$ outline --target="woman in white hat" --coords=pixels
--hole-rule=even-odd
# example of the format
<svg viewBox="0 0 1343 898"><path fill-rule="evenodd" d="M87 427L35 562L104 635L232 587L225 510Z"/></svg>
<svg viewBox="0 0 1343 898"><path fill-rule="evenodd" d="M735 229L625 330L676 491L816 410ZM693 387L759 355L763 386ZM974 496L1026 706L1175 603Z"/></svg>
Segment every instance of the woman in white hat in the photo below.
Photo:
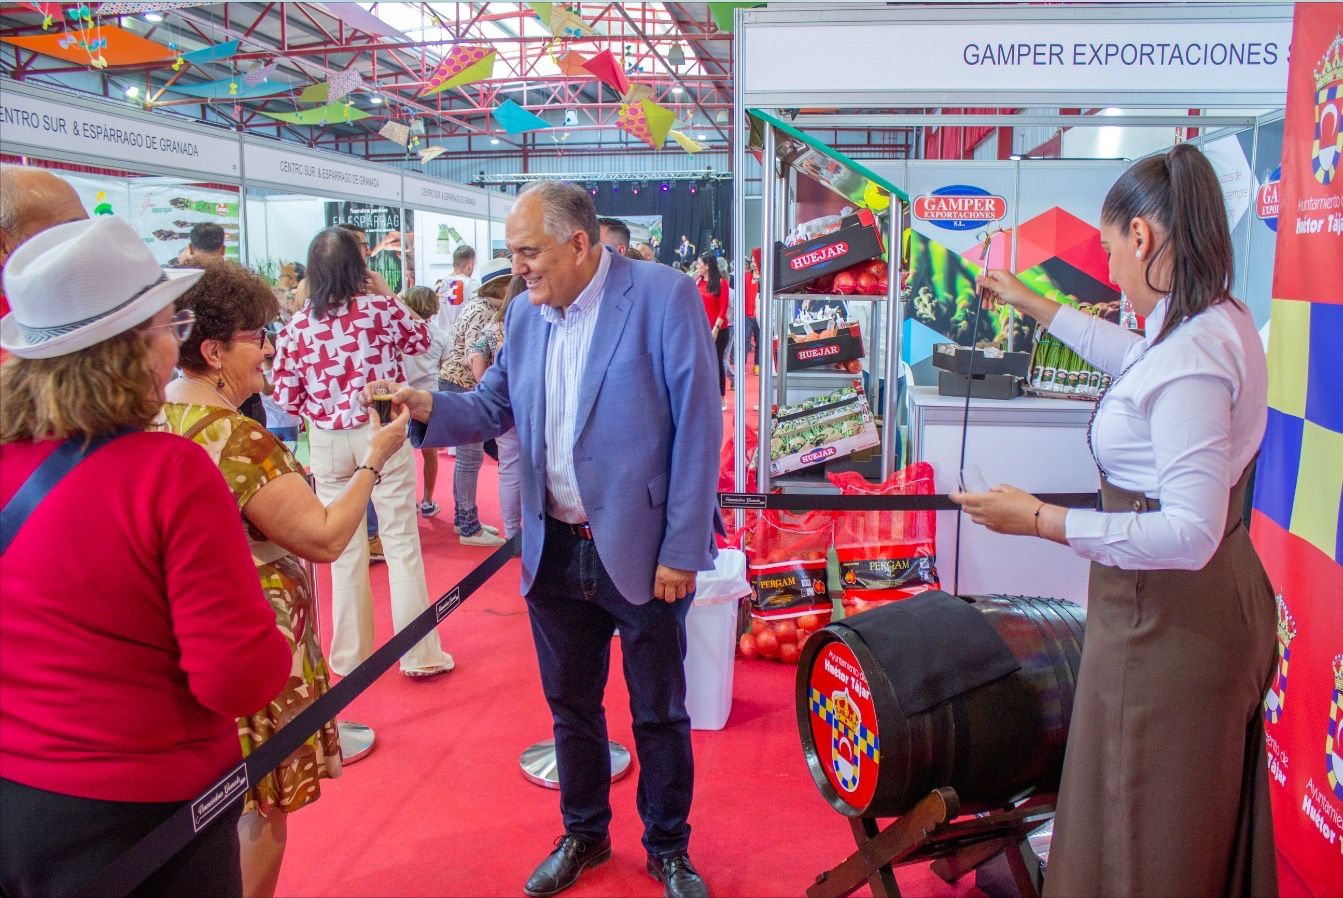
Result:
<svg viewBox="0 0 1343 898"><path fill-rule="evenodd" d="M289 671L289 652L262 593L229 490L204 451L175 435L144 431L160 412L163 392L194 318L173 308L174 299L201 277L198 270L162 270L134 231L119 219L99 218L57 226L32 238L7 259L3 283L12 311L0 321L0 345L11 355L0 368L0 498L2 504L3 600L0 604L0 700L0 800L12 825L0 828L0 890L9 895L65 894L75 891L187 801L195 798L241 758L235 719L263 707L281 688ZM235 804L143 884L138 894L240 894L241 890Z"/></svg>

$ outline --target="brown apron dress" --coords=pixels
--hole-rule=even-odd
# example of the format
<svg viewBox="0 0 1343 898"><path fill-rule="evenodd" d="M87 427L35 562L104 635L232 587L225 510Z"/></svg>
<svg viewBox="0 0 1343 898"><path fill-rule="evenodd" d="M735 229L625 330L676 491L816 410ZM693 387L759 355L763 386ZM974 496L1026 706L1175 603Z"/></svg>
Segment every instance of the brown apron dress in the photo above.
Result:
<svg viewBox="0 0 1343 898"><path fill-rule="evenodd" d="M1201 571L1128 571L1096 563L1091 565L1087 628L1044 890L1046 898L1087 898L1091 896L1266 896L1278 894L1261 704L1275 667L1276 614L1272 589L1240 517L1249 470L1230 491L1227 527L1216 553ZM1158 502L1101 482L1104 511L1153 511Z"/></svg>

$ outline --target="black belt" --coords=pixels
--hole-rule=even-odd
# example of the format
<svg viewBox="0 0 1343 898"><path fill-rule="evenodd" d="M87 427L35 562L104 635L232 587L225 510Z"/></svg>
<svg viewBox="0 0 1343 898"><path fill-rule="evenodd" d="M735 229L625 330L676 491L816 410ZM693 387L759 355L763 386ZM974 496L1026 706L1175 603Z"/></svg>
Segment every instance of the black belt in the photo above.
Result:
<svg viewBox="0 0 1343 898"><path fill-rule="evenodd" d="M589 523L585 522L583 523L573 524L548 516L548 520L554 525L567 531L576 538L584 540L592 541L594 537Z"/></svg>

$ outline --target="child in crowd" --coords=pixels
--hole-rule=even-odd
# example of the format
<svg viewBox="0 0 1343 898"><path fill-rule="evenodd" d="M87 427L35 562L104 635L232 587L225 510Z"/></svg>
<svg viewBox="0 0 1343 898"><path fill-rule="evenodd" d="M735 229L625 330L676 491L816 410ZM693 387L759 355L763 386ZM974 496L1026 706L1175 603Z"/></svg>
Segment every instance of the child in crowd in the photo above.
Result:
<svg viewBox="0 0 1343 898"><path fill-rule="evenodd" d="M433 289L421 286L412 288L405 297L407 307L429 325L432 337L429 349L419 356L403 356L402 365L408 384L417 389L432 391L437 390L437 373L448 355L449 336L436 326L436 317L440 309L440 299ZM439 514L440 508L433 498L438 472L438 455L436 449L421 449L423 467L423 491L419 509L422 516L431 517Z"/></svg>

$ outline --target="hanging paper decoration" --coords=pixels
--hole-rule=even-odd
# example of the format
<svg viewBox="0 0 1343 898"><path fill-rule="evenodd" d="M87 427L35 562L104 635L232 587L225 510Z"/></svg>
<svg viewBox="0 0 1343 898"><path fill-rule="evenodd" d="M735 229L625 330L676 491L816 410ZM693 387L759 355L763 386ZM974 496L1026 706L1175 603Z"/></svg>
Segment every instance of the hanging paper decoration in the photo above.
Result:
<svg viewBox="0 0 1343 898"><path fill-rule="evenodd" d="M446 58L441 61L422 92L421 97L429 96L451 88L490 78L493 73L497 52L488 46L469 46L457 45Z"/></svg>
<svg viewBox="0 0 1343 898"><path fill-rule="evenodd" d="M586 61L582 67L600 81L614 89L621 97L629 90L630 84L621 65L615 59L609 50L605 50Z"/></svg>
<svg viewBox="0 0 1343 898"><path fill-rule="evenodd" d="M631 135L647 143L654 149L661 149L675 119L674 112L650 100L643 100L638 103L622 106L617 121L617 126Z"/></svg>
<svg viewBox="0 0 1343 898"><path fill-rule="evenodd" d="M391 142L396 143L404 147L408 144L410 133L409 127L401 123L392 121L388 121L383 126L378 133Z"/></svg>
<svg viewBox="0 0 1343 898"><path fill-rule="evenodd" d="M446 148L437 146L421 148L418 152L419 159L422 164L427 163L442 154L446 152Z"/></svg>
<svg viewBox="0 0 1343 898"><path fill-rule="evenodd" d="M87 63L97 69L107 68L108 62L102 51L107 47L107 39L102 35L101 20L95 22L90 7L86 5L78 5L65 8L63 23L65 30L58 42L59 48L68 49L76 47L84 52ZM47 19L44 15L44 26Z"/></svg>
<svg viewBox="0 0 1343 898"><path fill-rule="evenodd" d="M758 2L709 2L708 5L718 31L723 32L732 32L734 28L734 10L738 8L752 8L766 5Z"/></svg>
<svg viewBox="0 0 1343 898"><path fill-rule="evenodd" d="M280 81L264 81L254 85L248 85L240 78L227 78L192 84L175 83L165 88L176 93L207 99L241 99L274 96L289 92L292 87L291 83Z"/></svg>
<svg viewBox="0 0 1343 898"><path fill-rule="evenodd" d="M239 43L238 39L229 41L181 54L181 59L190 64L199 65L227 60L238 53Z"/></svg>
<svg viewBox="0 0 1343 898"><path fill-rule="evenodd" d="M552 10L555 4L551 2L532 2L527 4L533 11L542 24L548 25L550 21Z"/></svg>
<svg viewBox="0 0 1343 898"><path fill-rule="evenodd" d="M248 85L254 87L267 80L278 68L278 61L272 61L272 62L262 65L246 73L242 77L244 82Z"/></svg>
<svg viewBox="0 0 1343 898"><path fill-rule="evenodd" d="M595 33L591 26L573 11L557 4L552 4L549 20L550 31L555 38L571 39L591 36Z"/></svg>
<svg viewBox="0 0 1343 898"><path fill-rule="evenodd" d="M632 83L622 98L622 103L627 104L631 104L639 102L646 99L652 99L653 95L653 89L651 85L646 83Z"/></svg>
<svg viewBox="0 0 1343 898"><path fill-rule="evenodd" d="M587 57L576 51L569 51L557 57L552 57L563 74L573 77L586 77L591 74L585 65L588 61Z"/></svg>
<svg viewBox="0 0 1343 898"><path fill-rule="evenodd" d="M89 64L91 59L90 50L82 45L98 43L98 52L113 66L155 66L172 57L175 52L164 45L144 38L116 25L104 24L94 28L91 23L82 29L88 37L81 36L82 31L73 24L63 32L53 31L22 36L2 36L0 41L39 54L79 65Z"/></svg>
<svg viewBox="0 0 1343 898"><path fill-rule="evenodd" d="M42 27L43 31L48 31L53 27L55 18L60 12L60 7L58 3L48 3L44 2L34 3L30 2L21 4L43 16Z"/></svg>
<svg viewBox="0 0 1343 898"><path fill-rule="evenodd" d="M332 101L339 100L363 85L363 79L359 72L351 69L333 73L328 79L329 88L328 99Z"/></svg>
<svg viewBox="0 0 1343 898"><path fill-rule="evenodd" d="M493 111L492 115L504 130L511 134L517 134L549 127L549 123L540 117L526 110L510 99L505 101Z"/></svg>
<svg viewBox="0 0 1343 898"><path fill-rule="evenodd" d="M706 149L706 145L700 143L678 130L674 129L670 131L670 135L680 147L688 153L693 155Z"/></svg>
<svg viewBox="0 0 1343 898"><path fill-rule="evenodd" d="M100 15L139 15L152 12L158 12L202 6L211 4L199 2L174 2L174 0L157 0L157 2L109 2L101 3L98 10Z"/></svg>
<svg viewBox="0 0 1343 898"><path fill-rule="evenodd" d="M330 85L326 82L322 82L308 85L300 94L298 98L299 102L308 102L325 103L329 102Z"/></svg>
<svg viewBox="0 0 1343 898"><path fill-rule="evenodd" d="M336 102L320 107L284 113L260 111L264 115L280 121L294 124L309 125L333 124L357 121L371 117L370 113L357 108L353 104Z"/></svg>

